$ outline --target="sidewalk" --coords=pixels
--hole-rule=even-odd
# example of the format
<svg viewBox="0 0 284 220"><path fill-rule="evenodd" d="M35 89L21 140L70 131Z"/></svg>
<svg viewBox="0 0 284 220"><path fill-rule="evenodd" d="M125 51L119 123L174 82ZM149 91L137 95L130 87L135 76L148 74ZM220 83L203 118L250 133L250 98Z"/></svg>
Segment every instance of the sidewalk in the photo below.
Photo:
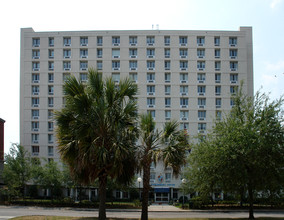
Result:
<svg viewBox="0 0 284 220"><path fill-rule="evenodd" d="M149 212L182 212L187 210L183 210L172 205L166 204L153 204L149 206L148 209Z"/></svg>

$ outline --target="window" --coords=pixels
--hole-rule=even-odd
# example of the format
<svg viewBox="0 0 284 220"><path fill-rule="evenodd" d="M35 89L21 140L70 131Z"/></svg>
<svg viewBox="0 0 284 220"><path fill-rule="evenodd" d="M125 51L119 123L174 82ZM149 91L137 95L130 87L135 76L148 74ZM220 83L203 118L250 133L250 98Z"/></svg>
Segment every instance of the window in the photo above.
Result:
<svg viewBox="0 0 284 220"><path fill-rule="evenodd" d="M70 78L70 73L63 73L63 81L65 82L68 78L69 76Z"/></svg>
<svg viewBox="0 0 284 220"><path fill-rule="evenodd" d="M146 41L148 46L153 46L155 43L155 37L153 36L147 36Z"/></svg>
<svg viewBox="0 0 284 220"><path fill-rule="evenodd" d="M229 40L229 45L232 46L232 47L237 45L237 37L230 37Z"/></svg>
<svg viewBox="0 0 284 220"><path fill-rule="evenodd" d="M179 49L179 52L180 58L187 58L188 54L188 49Z"/></svg>
<svg viewBox="0 0 284 220"><path fill-rule="evenodd" d="M147 95L155 95L155 86L153 85L150 86L149 84L147 87Z"/></svg>
<svg viewBox="0 0 284 220"><path fill-rule="evenodd" d="M32 50L32 58L35 59L39 59L40 57L40 50Z"/></svg>
<svg viewBox="0 0 284 220"><path fill-rule="evenodd" d="M80 61L80 70L87 70L88 68L88 61Z"/></svg>
<svg viewBox="0 0 284 220"><path fill-rule="evenodd" d="M54 105L54 98L52 97L48 97L48 107L53 107Z"/></svg>
<svg viewBox="0 0 284 220"><path fill-rule="evenodd" d="M129 73L129 77L132 81L137 82L137 73Z"/></svg>
<svg viewBox="0 0 284 220"><path fill-rule="evenodd" d="M232 108L235 104L235 101L232 97L230 100L230 105Z"/></svg>
<svg viewBox="0 0 284 220"><path fill-rule="evenodd" d="M33 47L39 47L40 45L40 38L34 38L33 37L32 42Z"/></svg>
<svg viewBox="0 0 284 220"><path fill-rule="evenodd" d="M80 58L88 58L88 49L80 49Z"/></svg>
<svg viewBox="0 0 284 220"><path fill-rule="evenodd" d="M165 58L170 58L170 49L166 48L164 51L164 54Z"/></svg>
<svg viewBox="0 0 284 220"><path fill-rule="evenodd" d="M206 98L198 98L198 104L199 108L204 108L206 105Z"/></svg>
<svg viewBox="0 0 284 220"><path fill-rule="evenodd" d="M180 120L188 120L189 112L187 111L182 110L181 112L180 110Z"/></svg>
<svg viewBox="0 0 284 220"><path fill-rule="evenodd" d="M215 76L215 83L220 83L221 81L221 74L220 73L216 73Z"/></svg>
<svg viewBox="0 0 284 220"><path fill-rule="evenodd" d="M137 36L130 36L129 39L129 44L132 46L136 46L137 44Z"/></svg>
<svg viewBox="0 0 284 220"><path fill-rule="evenodd" d="M48 131L53 131L54 129L54 123L52 122L48 122Z"/></svg>
<svg viewBox="0 0 284 220"><path fill-rule="evenodd" d="M206 86L198 86L197 88L199 96L200 95L205 95L206 90Z"/></svg>
<svg viewBox="0 0 284 220"><path fill-rule="evenodd" d="M216 58L220 58L220 49L215 49L214 53L215 57Z"/></svg>
<svg viewBox="0 0 284 220"><path fill-rule="evenodd" d="M216 46L220 46L220 37L214 37L214 45Z"/></svg>
<svg viewBox="0 0 284 220"><path fill-rule="evenodd" d="M32 62L32 70L35 71L39 71L40 69L40 63L38 62Z"/></svg>
<svg viewBox="0 0 284 220"><path fill-rule="evenodd" d="M129 66L130 70L137 70L138 65L137 67L137 61L129 61Z"/></svg>
<svg viewBox="0 0 284 220"><path fill-rule="evenodd" d="M113 46L119 46L120 44L120 37L114 36L116 37L112 37L112 42Z"/></svg>
<svg viewBox="0 0 284 220"><path fill-rule="evenodd" d="M154 83L155 81L155 73L147 73L147 82L150 83Z"/></svg>
<svg viewBox="0 0 284 220"><path fill-rule="evenodd" d="M180 95L188 95L188 86L180 86Z"/></svg>
<svg viewBox="0 0 284 220"><path fill-rule="evenodd" d="M165 173L165 178L166 182L170 182L171 180L171 173Z"/></svg>
<svg viewBox="0 0 284 220"><path fill-rule="evenodd" d="M167 108L171 107L171 98L165 98L165 107Z"/></svg>
<svg viewBox="0 0 284 220"><path fill-rule="evenodd" d="M150 173L150 182L154 182L155 180L155 173Z"/></svg>
<svg viewBox="0 0 284 220"><path fill-rule="evenodd" d="M147 70L155 70L155 61L147 61Z"/></svg>
<svg viewBox="0 0 284 220"><path fill-rule="evenodd" d="M183 83L187 83L188 81L188 73L180 73L180 82Z"/></svg>
<svg viewBox="0 0 284 220"><path fill-rule="evenodd" d="M32 143L38 143L39 141L39 134L32 134Z"/></svg>
<svg viewBox="0 0 284 220"><path fill-rule="evenodd" d="M119 83L120 79L120 73L112 73L112 80L117 83Z"/></svg>
<svg viewBox="0 0 284 220"><path fill-rule="evenodd" d="M216 118L217 120L221 120L222 116L222 112L220 111L216 111Z"/></svg>
<svg viewBox="0 0 284 220"><path fill-rule="evenodd" d="M204 70L205 68L205 61L197 61L197 69L200 70Z"/></svg>
<svg viewBox="0 0 284 220"><path fill-rule="evenodd" d="M197 79L199 83L204 83L204 82L206 78L206 77L205 73L198 73L197 75Z"/></svg>
<svg viewBox="0 0 284 220"><path fill-rule="evenodd" d="M103 69L103 65L102 61L97 61L97 70L102 70Z"/></svg>
<svg viewBox="0 0 284 220"><path fill-rule="evenodd" d="M54 147L52 146L48 146L48 156L53 156L54 154Z"/></svg>
<svg viewBox="0 0 284 220"><path fill-rule="evenodd" d="M238 69L238 62L230 62L230 70L233 71L237 71Z"/></svg>
<svg viewBox="0 0 284 220"><path fill-rule="evenodd" d="M188 131L189 127L189 123L180 123L180 130Z"/></svg>
<svg viewBox="0 0 284 220"><path fill-rule="evenodd" d="M39 98L32 98L32 107L39 107Z"/></svg>
<svg viewBox="0 0 284 220"><path fill-rule="evenodd" d="M49 37L48 41L49 47L53 47L54 45L54 37Z"/></svg>
<svg viewBox="0 0 284 220"><path fill-rule="evenodd" d="M171 86L170 85L166 85L165 88L165 95L170 95L171 91Z"/></svg>
<svg viewBox="0 0 284 220"><path fill-rule="evenodd" d="M49 83L53 83L54 81L54 74L52 73L48 73L48 81Z"/></svg>
<svg viewBox="0 0 284 220"><path fill-rule="evenodd" d="M198 112L198 119L201 120L205 120L206 118L206 111L200 110Z"/></svg>
<svg viewBox="0 0 284 220"><path fill-rule="evenodd" d="M188 61L180 61L180 70L187 70L188 68Z"/></svg>
<svg viewBox="0 0 284 220"><path fill-rule="evenodd" d="M235 95L238 91L238 86L230 86L230 91L231 95Z"/></svg>
<svg viewBox="0 0 284 220"><path fill-rule="evenodd" d="M171 62L170 61L166 61L164 62L165 70L170 70L171 66Z"/></svg>
<svg viewBox="0 0 284 220"><path fill-rule="evenodd" d="M148 108L152 108L155 107L155 98L147 98L147 106Z"/></svg>
<svg viewBox="0 0 284 220"><path fill-rule="evenodd" d="M53 110L48 110L48 119L53 119L54 114Z"/></svg>
<svg viewBox="0 0 284 220"><path fill-rule="evenodd" d="M32 86L32 95L39 95L39 86Z"/></svg>
<svg viewBox="0 0 284 220"><path fill-rule="evenodd" d="M179 38L179 42L180 46L186 46L187 44L187 37L185 36L180 36Z"/></svg>
<svg viewBox="0 0 284 220"><path fill-rule="evenodd" d="M63 40L64 46L71 46L71 37L64 37Z"/></svg>
<svg viewBox="0 0 284 220"><path fill-rule="evenodd" d="M32 74L32 83L39 83L40 79L40 78L39 74Z"/></svg>
<svg viewBox="0 0 284 220"><path fill-rule="evenodd" d="M202 132L206 131L206 123L198 123L198 130L200 133L204 133Z"/></svg>
<svg viewBox="0 0 284 220"><path fill-rule="evenodd" d="M147 49L147 58L154 58L155 56L155 49Z"/></svg>
<svg viewBox="0 0 284 220"><path fill-rule="evenodd" d="M53 95L54 93L54 86L48 86L48 93L49 95Z"/></svg>
<svg viewBox="0 0 284 220"><path fill-rule="evenodd" d="M101 49L97 49L97 58L102 58L103 54L103 50Z"/></svg>
<svg viewBox="0 0 284 220"><path fill-rule="evenodd" d="M71 58L71 50L69 49L64 49L63 52L63 56L66 60L66 58Z"/></svg>
<svg viewBox="0 0 284 220"><path fill-rule="evenodd" d="M233 83L237 83L238 81L238 74L230 74L230 82Z"/></svg>
<svg viewBox="0 0 284 220"><path fill-rule="evenodd" d="M48 62L48 69L49 71L53 71L54 69L54 62Z"/></svg>
<svg viewBox="0 0 284 220"><path fill-rule="evenodd" d="M171 80L171 74L169 73L165 73L165 83L169 83Z"/></svg>
<svg viewBox="0 0 284 220"><path fill-rule="evenodd" d="M222 101L221 98L216 98L215 100L216 108L221 108Z"/></svg>
<svg viewBox="0 0 284 220"><path fill-rule="evenodd" d="M215 86L215 95L217 96L221 95L221 86Z"/></svg>
<svg viewBox="0 0 284 220"><path fill-rule="evenodd" d="M97 46L102 46L103 44L103 37L98 36L97 39Z"/></svg>
<svg viewBox="0 0 284 220"><path fill-rule="evenodd" d="M220 71L221 67L221 61L215 61L215 71Z"/></svg>
<svg viewBox="0 0 284 220"><path fill-rule="evenodd" d="M112 61L112 69L115 70L120 70L120 61Z"/></svg>
<svg viewBox="0 0 284 220"><path fill-rule="evenodd" d="M197 37L197 45L199 46L203 46L205 43L205 37Z"/></svg>
<svg viewBox="0 0 284 220"><path fill-rule="evenodd" d="M169 46L170 44L170 36L165 36L164 39L164 44L165 46Z"/></svg>
<svg viewBox="0 0 284 220"><path fill-rule="evenodd" d="M88 77L87 73L80 73L80 81L85 82L87 82L88 78Z"/></svg>
<svg viewBox="0 0 284 220"><path fill-rule="evenodd" d="M152 117L155 121L155 110L147 110L147 114L151 114Z"/></svg>
<svg viewBox="0 0 284 220"><path fill-rule="evenodd" d="M71 62L69 61L64 61L63 64L63 69L66 71L70 71L71 69Z"/></svg>
<svg viewBox="0 0 284 220"><path fill-rule="evenodd" d="M165 120L170 120L171 118L171 111L169 110L165 110Z"/></svg>
<svg viewBox="0 0 284 220"><path fill-rule="evenodd" d="M238 51L239 50L233 49L229 51L229 55L231 59L233 59L237 58L238 52Z"/></svg>
<svg viewBox="0 0 284 220"><path fill-rule="evenodd" d="M119 58L120 56L120 49L112 49L112 57L115 58Z"/></svg>
<svg viewBox="0 0 284 220"><path fill-rule="evenodd" d="M54 50L53 49L49 49L48 51L48 55L50 59L53 59L54 57Z"/></svg>
<svg viewBox="0 0 284 220"><path fill-rule="evenodd" d="M137 58L137 53L138 55L137 49L129 49L129 54L130 58Z"/></svg>
<svg viewBox="0 0 284 220"><path fill-rule="evenodd" d="M39 131L39 122L32 122L32 131Z"/></svg>
<svg viewBox="0 0 284 220"><path fill-rule="evenodd" d="M205 49L197 49L197 57L200 58L204 58L205 56Z"/></svg>
<svg viewBox="0 0 284 220"><path fill-rule="evenodd" d="M80 37L80 45L83 46L88 46L88 37Z"/></svg>
<svg viewBox="0 0 284 220"><path fill-rule="evenodd" d="M180 98L180 107L183 108L187 108L188 106L188 98Z"/></svg>
<svg viewBox="0 0 284 220"><path fill-rule="evenodd" d="M39 146L32 146L32 155L34 156L38 156L39 154Z"/></svg>
<svg viewBox="0 0 284 220"><path fill-rule="evenodd" d="M39 110L32 110L32 119L35 119L33 120L38 119L39 119Z"/></svg>
<svg viewBox="0 0 284 220"><path fill-rule="evenodd" d="M54 142L54 138L53 134L48 134L48 143L53 143Z"/></svg>

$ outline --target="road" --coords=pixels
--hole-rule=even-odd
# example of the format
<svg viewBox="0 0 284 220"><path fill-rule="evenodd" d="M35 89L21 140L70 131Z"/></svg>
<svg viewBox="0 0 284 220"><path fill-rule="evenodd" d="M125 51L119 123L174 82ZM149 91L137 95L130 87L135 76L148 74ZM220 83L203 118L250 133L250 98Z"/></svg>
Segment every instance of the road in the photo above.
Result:
<svg viewBox="0 0 284 220"><path fill-rule="evenodd" d="M90 209L68 208L54 208L34 207L12 206L0 206L0 220L4 220L19 216L35 215L54 216L62 216L85 217L98 217L98 209ZM160 211L156 210L149 211L149 217L152 218L248 218L248 211L204 211L200 210L188 211L174 211L162 209ZM140 218L141 213L140 210L107 210L107 217L113 217L136 218ZM255 211L255 217L282 217L284 220L284 211Z"/></svg>

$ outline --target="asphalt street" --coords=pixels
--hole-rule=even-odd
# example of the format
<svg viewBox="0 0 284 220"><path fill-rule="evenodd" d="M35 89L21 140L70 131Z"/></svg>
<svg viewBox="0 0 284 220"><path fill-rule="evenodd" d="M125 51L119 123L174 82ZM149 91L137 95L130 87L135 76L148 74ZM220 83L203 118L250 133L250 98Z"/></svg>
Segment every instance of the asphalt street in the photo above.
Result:
<svg viewBox="0 0 284 220"><path fill-rule="evenodd" d="M66 208L53 208L35 207L13 206L0 206L0 220L4 220L19 216L37 215L52 216L62 216L85 217L98 217L98 209ZM186 211L178 209L175 209L169 206L149 206L149 218L176 218L174 219L182 218L248 218L248 211L245 210L241 211L237 211L233 210L229 211L214 211L194 210ZM113 217L136 218L140 218L141 214L141 210L120 210L109 209L107 212L107 217ZM284 211L273 211L257 210L255 213L255 217L279 217L284 219Z"/></svg>

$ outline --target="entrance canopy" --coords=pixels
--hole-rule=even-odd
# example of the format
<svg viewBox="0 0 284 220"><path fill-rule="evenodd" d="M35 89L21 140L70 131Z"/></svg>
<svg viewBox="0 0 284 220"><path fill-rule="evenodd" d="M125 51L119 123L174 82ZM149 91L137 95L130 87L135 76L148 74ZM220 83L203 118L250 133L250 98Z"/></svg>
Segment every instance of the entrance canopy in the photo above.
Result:
<svg viewBox="0 0 284 220"><path fill-rule="evenodd" d="M170 188L154 188L154 192L157 193L169 193L170 192Z"/></svg>

